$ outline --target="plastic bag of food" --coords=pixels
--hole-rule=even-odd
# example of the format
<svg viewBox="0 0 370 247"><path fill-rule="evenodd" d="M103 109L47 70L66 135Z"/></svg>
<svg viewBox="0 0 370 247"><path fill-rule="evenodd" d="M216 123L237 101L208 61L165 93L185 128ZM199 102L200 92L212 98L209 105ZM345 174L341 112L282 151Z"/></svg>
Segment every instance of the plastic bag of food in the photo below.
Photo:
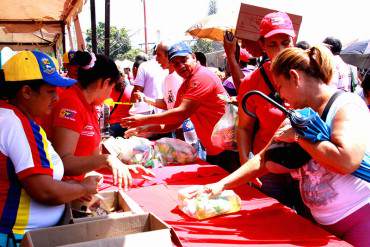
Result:
<svg viewBox="0 0 370 247"><path fill-rule="evenodd" d="M153 164L152 160L155 159L155 154L152 142L147 139L133 136L127 139L122 138L118 136L115 141L115 148L118 155L117 157L124 163L129 164L139 164L150 168Z"/></svg>
<svg viewBox="0 0 370 247"><path fill-rule="evenodd" d="M157 154L163 164L176 163L186 164L187 163L194 162L197 158L197 152L195 148L191 145L181 140L172 138L165 138L160 139L155 142L154 147Z"/></svg>
<svg viewBox="0 0 370 247"><path fill-rule="evenodd" d="M178 191L178 205L181 211L190 217L201 220L219 215L232 213L240 211L241 207L241 199L234 191L230 190L224 190L221 194L216 197L209 197L209 195L205 193L198 194L197 196L190 198L188 196L190 191L198 190L202 186L191 186Z"/></svg>
<svg viewBox="0 0 370 247"><path fill-rule="evenodd" d="M215 125L211 136L211 140L214 145L221 148L225 150L237 151L237 147L236 132L238 115L237 112L238 111L236 106L231 104L232 103L227 103L225 113Z"/></svg>

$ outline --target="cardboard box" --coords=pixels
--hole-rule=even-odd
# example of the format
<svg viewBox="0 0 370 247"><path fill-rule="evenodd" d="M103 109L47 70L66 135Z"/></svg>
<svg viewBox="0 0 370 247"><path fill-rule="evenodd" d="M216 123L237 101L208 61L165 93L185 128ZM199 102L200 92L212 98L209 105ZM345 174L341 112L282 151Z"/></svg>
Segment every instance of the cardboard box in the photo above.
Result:
<svg viewBox="0 0 370 247"><path fill-rule="evenodd" d="M277 10L270 9L251 5L242 3L240 9L236 28L236 32L235 36L240 39L243 39L253 41L257 41L260 37L259 33L259 29L260 23L263 17L267 14L273 12L277 12ZM302 20L302 16L297 15L293 14L287 13L292 21L297 38L299 31Z"/></svg>
<svg viewBox="0 0 370 247"><path fill-rule="evenodd" d="M165 223L151 213L145 213L143 214L123 216L117 219L103 219L61 226L46 228L28 232L26 234L20 245L26 247L36 247L71 246L90 246L94 247L101 246L123 246L127 247L148 246L173 246L171 238L179 239L173 233L172 229Z"/></svg>
<svg viewBox="0 0 370 247"><path fill-rule="evenodd" d="M61 224L67 224L76 223L95 220L109 218L118 218L122 216L135 214L139 214L144 213L143 209L133 200L125 193L121 191L115 191L99 192L98 195L99 197L104 198L104 205L109 208L113 211L107 215L97 216L93 216L82 213L73 209L77 209L80 207L85 205L86 203L81 202L77 201L70 203L66 205L65 213ZM122 211L120 212L113 212L115 211Z"/></svg>

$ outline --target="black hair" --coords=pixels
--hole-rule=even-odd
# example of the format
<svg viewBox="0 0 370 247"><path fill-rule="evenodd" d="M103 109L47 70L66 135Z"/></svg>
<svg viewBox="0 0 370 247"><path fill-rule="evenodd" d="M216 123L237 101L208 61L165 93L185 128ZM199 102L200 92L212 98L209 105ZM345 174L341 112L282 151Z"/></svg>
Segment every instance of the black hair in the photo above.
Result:
<svg viewBox="0 0 370 247"><path fill-rule="evenodd" d="M340 40L336 38L332 37L328 37L324 39L323 43L329 45L329 48L333 54L334 55L339 55L342 49L342 44Z"/></svg>
<svg viewBox="0 0 370 247"><path fill-rule="evenodd" d="M140 64L146 61L142 60L137 60L139 61L135 61L133 65L133 68L139 68Z"/></svg>
<svg viewBox="0 0 370 247"><path fill-rule="evenodd" d="M135 57L135 62L140 61L144 61L144 62L148 60L147 56L144 54L140 54Z"/></svg>
<svg viewBox="0 0 370 247"><path fill-rule="evenodd" d="M297 43L296 44L295 46L304 50L306 50L310 48L310 44L306 41L301 41Z"/></svg>
<svg viewBox="0 0 370 247"><path fill-rule="evenodd" d="M363 89L364 94L367 98L370 94L370 73L367 73L364 78L361 84L361 85Z"/></svg>
<svg viewBox="0 0 370 247"><path fill-rule="evenodd" d="M78 80L82 88L86 88L100 78L105 79L111 78L110 84L117 83L120 77L120 73L116 65L113 60L103 55L97 54L95 62L91 68L85 68L83 67L89 65L92 59L92 55L88 52L84 51L77 51L75 55L75 62L80 66L78 69Z"/></svg>
<svg viewBox="0 0 370 247"><path fill-rule="evenodd" d="M198 60L202 66L207 66L207 59L204 53L197 51L199 52L194 52L197 62Z"/></svg>
<svg viewBox="0 0 370 247"><path fill-rule="evenodd" d="M8 100L13 99L15 98L18 92L22 87L27 85L28 86L34 91L39 92L42 85L46 84L47 83L42 80L38 79L36 80L16 81L9 82L5 81L4 71L1 68L0 73L0 99L4 100Z"/></svg>

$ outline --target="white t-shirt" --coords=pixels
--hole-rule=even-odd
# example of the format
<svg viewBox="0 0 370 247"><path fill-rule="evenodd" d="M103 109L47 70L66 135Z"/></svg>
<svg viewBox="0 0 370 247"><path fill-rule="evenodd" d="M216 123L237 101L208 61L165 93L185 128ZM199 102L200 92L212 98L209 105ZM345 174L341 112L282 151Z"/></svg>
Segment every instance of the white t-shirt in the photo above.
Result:
<svg viewBox="0 0 370 247"><path fill-rule="evenodd" d="M0 106L0 164L2 171L7 172L8 176L1 176L0 182L3 186L0 189L0 200L5 200L4 196L9 196L5 203L10 205L5 205L2 212L8 219L2 217L0 221L5 221L14 220L15 222L12 231L17 234L23 234L30 230L38 228L52 226L58 223L64 211L64 205L53 206L41 204L32 199L22 187L19 181L34 174L43 174L52 176L54 180L60 181L63 177L64 169L63 164L58 154L56 153L51 144L47 139L44 130L34 122L26 117L18 110L11 106L2 103ZM0 222L3 226L7 222Z"/></svg>
<svg viewBox="0 0 370 247"><path fill-rule="evenodd" d="M331 171L325 168L312 159L308 163L298 170L298 173L292 173L292 176L300 179L300 188L302 197L304 202L310 209L313 216L317 222L323 225L330 225L337 222L351 214L365 205L369 203L370 193L370 184L365 181L350 174L342 175ZM368 110L362 99L356 95L351 93L343 93L335 100L328 113L326 123L331 126L334 117L339 109L346 104L357 104L359 111L364 111L368 115ZM370 139L367 147L367 151L370 155Z"/></svg>
<svg viewBox="0 0 370 247"><path fill-rule="evenodd" d="M154 99L163 99L163 86L164 80L168 73L168 70L164 70L158 63L155 59L153 59L148 61L141 64L138 69L137 75L133 83L134 86L140 86L144 88L143 93L147 96Z"/></svg>
<svg viewBox="0 0 370 247"><path fill-rule="evenodd" d="M171 109L175 107L174 106L176 99L177 92L183 81L183 78L181 77L174 71L173 73L167 75L164 81L164 86L163 91L164 95L164 100L167 106L167 109Z"/></svg>
<svg viewBox="0 0 370 247"><path fill-rule="evenodd" d="M352 76L356 77L355 78L355 82L357 83L357 68L353 66L346 64L339 55L334 55L336 56L333 56L334 65L333 76L331 82L333 87L335 87L338 89L343 90L347 92L351 92Z"/></svg>

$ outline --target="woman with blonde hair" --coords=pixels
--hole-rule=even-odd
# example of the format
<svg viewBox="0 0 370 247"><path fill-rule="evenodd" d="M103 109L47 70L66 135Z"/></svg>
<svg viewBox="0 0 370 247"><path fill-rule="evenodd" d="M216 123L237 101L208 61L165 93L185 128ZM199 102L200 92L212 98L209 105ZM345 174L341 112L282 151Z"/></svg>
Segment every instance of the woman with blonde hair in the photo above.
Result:
<svg viewBox="0 0 370 247"><path fill-rule="evenodd" d="M205 186L205 191L211 194L217 194L222 191L242 184L269 171L278 172L290 172L293 177L299 179L301 195L304 202L309 208L315 220L327 230L355 246L370 246L370 223L368 219L370 214L369 200L370 196L370 186L368 182L352 175L366 155L370 156L370 115L366 105L360 97L354 94L345 92L338 95L334 89L329 85L333 74L332 55L325 47L315 46L306 51L299 48L289 48L280 53L273 62L271 68L280 96L295 109L310 107L320 115L323 114L324 109L333 95L337 95L329 109L325 122L331 128L330 140L314 143L298 135L286 119L273 136L273 141L299 144L312 158L308 163L296 170L290 170L270 161L265 160L265 149L232 174L216 183Z"/></svg>

